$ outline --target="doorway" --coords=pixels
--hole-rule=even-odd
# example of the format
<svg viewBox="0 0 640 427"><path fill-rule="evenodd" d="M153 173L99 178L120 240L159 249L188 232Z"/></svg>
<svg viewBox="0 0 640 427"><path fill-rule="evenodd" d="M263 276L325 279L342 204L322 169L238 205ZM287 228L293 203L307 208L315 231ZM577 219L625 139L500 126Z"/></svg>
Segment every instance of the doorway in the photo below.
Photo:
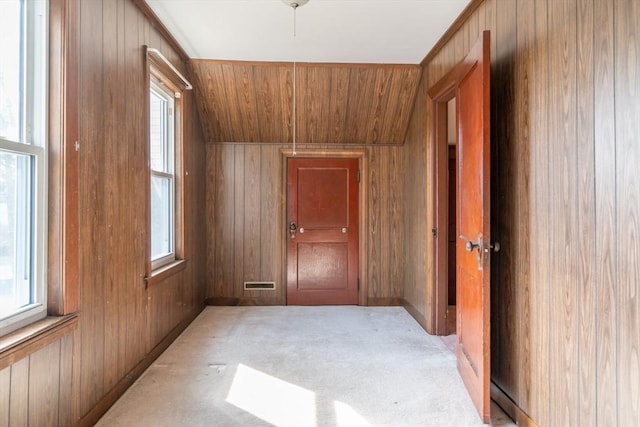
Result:
<svg viewBox="0 0 640 427"><path fill-rule="evenodd" d="M485 30L463 60L429 90L434 112L434 175L435 184L434 199L436 223L433 232L435 245L434 316L435 333L441 335L448 333L448 323L450 261L449 248L451 233L455 238L455 247L456 329L456 356L458 369L482 420L487 423L490 418L489 392L490 370L490 253L499 249L491 242L490 225L490 34ZM447 138L450 100L456 97L455 130L456 135L455 166L455 208L450 207L451 183L449 138ZM455 209L455 228L450 227L450 213Z"/></svg>
<svg viewBox="0 0 640 427"><path fill-rule="evenodd" d="M456 335L456 271L457 267L456 260L456 241L458 237L456 225L456 199L457 195L456 150L456 98L454 97L447 102L447 152L448 156L447 181L448 188L447 193L448 200L440 202L446 203L448 211L447 216L447 240L448 244L447 253L448 260L447 265L447 298L446 321L446 330L445 335Z"/></svg>
<svg viewBox="0 0 640 427"><path fill-rule="evenodd" d="M359 276L359 160L355 158L332 158L292 157L287 159L287 305L311 305L358 304Z"/></svg>

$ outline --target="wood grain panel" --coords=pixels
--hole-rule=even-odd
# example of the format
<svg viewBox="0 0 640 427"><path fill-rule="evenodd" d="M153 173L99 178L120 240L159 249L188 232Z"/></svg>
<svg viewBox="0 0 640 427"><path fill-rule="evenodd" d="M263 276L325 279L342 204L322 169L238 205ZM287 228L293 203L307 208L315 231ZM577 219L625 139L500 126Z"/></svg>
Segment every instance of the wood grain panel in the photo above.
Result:
<svg viewBox="0 0 640 427"><path fill-rule="evenodd" d="M383 215L381 211L381 202L383 181L381 180L382 164L384 162L383 153L379 150L375 150L369 149L367 153L368 157L368 162L369 204L367 208L368 226L368 232L371 237L367 255L368 262L367 275L367 280L369 292L369 297L377 298L381 297L384 275L382 268L381 246L382 242L381 217Z"/></svg>
<svg viewBox="0 0 640 427"><path fill-rule="evenodd" d="M640 192L640 178L637 168L640 161L640 148L638 142L640 131L640 107L639 103L640 87L640 31L637 26L640 21L640 5L634 0L622 0L615 5L615 36L617 49L615 51L615 83L616 145L616 186L617 206L615 219L617 224L616 240L617 246L618 302L617 371L618 393L618 424L633 423L640 418L640 392L638 379L640 375Z"/></svg>
<svg viewBox="0 0 640 427"><path fill-rule="evenodd" d="M550 299L556 303L549 320L554 327L550 329L550 346L554 349L562 347L564 351L550 365L551 384L550 391L550 400L557 403L550 407L550 423L556 425L579 425L578 413L579 397L578 344L577 257L577 187L577 125L576 121L577 107L577 77L575 48L577 40L576 15L576 0L564 0L549 3L549 66L554 72L554 78L550 80L550 99L549 112L550 140L549 167L557 184L551 186L549 202L558 213L551 216L549 226L550 236L554 236L550 243L551 260L550 267Z"/></svg>
<svg viewBox="0 0 640 427"><path fill-rule="evenodd" d="M259 281L272 281L276 283L276 291L253 291L254 295L247 295L249 291L245 291L245 297L261 298L269 303L278 304L284 304L285 284L281 282L284 262L280 248L281 242L286 234L283 226L284 222L281 213L281 204L285 197L281 193L282 184L280 176L276 173L282 169L280 152L266 147L261 147L261 175L260 184L261 188L260 193L261 215L260 222L261 261Z"/></svg>
<svg viewBox="0 0 640 427"><path fill-rule="evenodd" d="M230 280L230 284L231 292L227 295L232 295L240 298L243 294L243 289L239 285L245 281L244 258L245 232L244 220L245 202L245 145L234 146L235 160L234 184L233 193L235 194L234 213L234 235L233 247L234 273Z"/></svg>
<svg viewBox="0 0 640 427"><path fill-rule="evenodd" d="M235 218L233 214L234 206L234 192L224 189L233 188L235 176L234 151L233 147L220 147L208 146L208 181L212 186L207 186L207 190L211 196L207 198L210 207L210 215L207 219L208 229L211 230L209 242L209 253L213 256L211 265L216 265L209 277L213 280L211 289L216 294L227 294L232 288L234 269L234 253L233 238ZM220 222L217 218L225 219Z"/></svg>
<svg viewBox="0 0 640 427"><path fill-rule="evenodd" d="M104 283L105 238L104 199L103 191L105 167L105 144L95 142L104 141L103 128L103 44L102 35L103 29L102 2L84 1L79 4L81 9L80 28L81 46L79 64L80 97L79 101L80 119L80 141L84 142L79 161L80 184L79 189L79 203L80 209L79 228L83 244L80 249L80 311L85 313L79 327L81 335L81 367L82 373L79 393L83 396L80 408L81 414L87 411L95 404L104 392L103 372L104 354L103 326L104 316L104 299L103 295Z"/></svg>
<svg viewBox="0 0 640 427"><path fill-rule="evenodd" d="M261 147L258 145L249 145L245 147L244 168L244 215L242 218L244 222L243 254L244 272L245 281L260 281L261 261L261 220L262 216L261 207Z"/></svg>
<svg viewBox="0 0 640 427"><path fill-rule="evenodd" d="M403 144L421 70L418 66L366 64L321 64L297 63L296 67L297 141L308 144ZM272 143L292 141L292 111L293 65L289 63L263 63L199 60L191 60L191 66L199 100L200 115L203 121L207 140L211 142L239 142Z"/></svg>
<svg viewBox="0 0 640 427"><path fill-rule="evenodd" d="M433 198L432 180L427 178L432 158L431 142L427 138L428 128L431 124L431 102L427 101L426 88L428 77L425 70L419 88L403 151L404 161L404 172L401 184L404 190L402 219L404 235L402 251L405 258L403 265L403 297L411 311L418 316L419 321L422 325L427 326L427 330L432 330L432 324L427 325L428 314L431 310L427 306L427 301L431 299L432 281L431 259L428 254L427 247L431 248L433 244L432 236L430 230L434 225L433 220L433 208L430 202Z"/></svg>
<svg viewBox="0 0 640 427"><path fill-rule="evenodd" d="M22 426L29 426L29 391L30 379L29 372L30 358L26 357L11 366L11 383L10 396L9 419L9 425Z"/></svg>
<svg viewBox="0 0 640 427"><path fill-rule="evenodd" d="M34 426L57 425L59 409L59 400L60 372L59 368L61 355L60 348L60 341L55 343L44 348L30 356L29 365L29 426ZM56 369L51 369L52 365Z"/></svg>
<svg viewBox="0 0 640 427"><path fill-rule="evenodd" d="M11 368L10 366L0 370L0 426L9 426L10 404L11 395L10 391L11 377Z"/></svg>
<svg viewBox="0 0 640 427"><path fill-rule="evenodd" d="M613 0L594 2L594 15L598 16L599 24L594 27L594 50L598 52L594 57L594 135L596 227L596 246L593 262L596 267L597 297L597 333L596 376L597 380L596 397L608 396L609 398L596 398L597 425L618 425L617 352L617 282L616 213L616 146L615 123L614 74L614 21L615 17Z"/></svg>
<svg viewBox="0 0 640 427"><path fill-rule="evenodd" d="M577 145L575 149L577 153L577 233L578 243L577 275L578 333L579 381L577 393L579 397L578 419L581 426L596 426L596 371L596 315L597 311L596 302L597 290L595 276L596 237L595 198L595 167L594 126L580 126L581 123L594 123L594 2L589 0L578 0L576 5L577 41L576 64L577 106Z"/></svg>
<svg viewBox="0 0 640 427"><path fill-rule="evenodd" d="M532 190L531 169L532 144L531 135L531 102L534 57L533 44L535 39L534 22L530 17L535 13L535 3L529 2L525 4L516 4L516 15L512 16L515 33L516 47L514 69L514 117L511 123L515 139L513 145L514 188L519 190L511 193L516 201L513 214L515 230L512 234L515 241L515 276L517 328L517 334L519 357L517 357L518 385L518 402L525 413L531 413L532 378L533 362L532 357L535 352L531 342L529 331L532 313L532 307L531 258L531 247L529 235L532 228L531 209Z"/></svg>
<svg viewBox="0 0 640 427"><path fill-rule="evenodd" d="M330 99L329 104L328 119L326 125L328 135L326 143L337 144L343 143L346 139L347 128L343 125L346 121L347 108L349 100L348 96L337 96L340 94L347 94L349 85L349 69L345 68L336 68L332 74L330 91L333 95Z"/></svg>
<svg viewBox="0 0 640 427"><path fill-rule="evenodd" d="M531 242L531 260L532 314L530 332L532 348L537 349L531 357L531 393L529 401L520 398L520 405L528 406L529 414L541 425L549 425L549 367L550 363L549 328L549 240L549 206L548 202L549 186L549 148L547 107L549 103L548 89L550 76L548 71L547 0L535 0L535 16L545 17L545 19L534 19L533 68L531 75L531 149L531 186L532 190L531 205L531 228L538 231L541 237Z"/></svg>
<svg viewBox="0 0 640 427"><path fill-rule="evenodd" d="M103 103L102 107L105 129L117 120L120 104L121 95L119 89L119 84L121 80L118 75L120 69L118 65L119 46L118 27L118 9L122 1L103 2L102 13L102 22L103 36L102 57L104 66L103 77ZM118 283L119 273L116 269L107 269L104 276L104 333L103 337L104 375L104 387L108 390L116 384L118 377L119 345L119 333L118 308L120 288ZM126 201L117 185L109 185L108 183L118 184L118 175L123 171L118 167L109 167L104 170L104 181L102 191L105 205L104 210L104 224L109 231L105 236L105 264L114 265L118 258L118 253L121 249L121 238L125 235L121 220L121 209ZM126 150L114 150L118 141L122 141L121 134L122 126L116 126L109 132L102 132L104 152L103 163L110 165L119 165L121 153Z"/></svg>

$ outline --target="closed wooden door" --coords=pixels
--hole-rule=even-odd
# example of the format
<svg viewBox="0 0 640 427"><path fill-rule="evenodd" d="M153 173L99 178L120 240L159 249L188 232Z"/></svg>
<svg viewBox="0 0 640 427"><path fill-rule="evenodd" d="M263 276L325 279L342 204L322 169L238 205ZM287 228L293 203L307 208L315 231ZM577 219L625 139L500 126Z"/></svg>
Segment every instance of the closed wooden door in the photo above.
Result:
<svg viewBox="0 0 640 427"><path fill-rule="evenodd" d="M457 219L459 238L457 244L457 334L458 338L457 355L459 371L482 420L487 424L490 420L490 257L491 252L489 211L490 205L490 135L489 131L490 115L490 71L489 33L485 32L463 61L456 91L458 126L458 200Z"/></svg>
<svg viewBox="0 0 640 427"><path fill-rule="evenodd" d="M294 305L358 304L358 247L359 243L358 216L358 159L298 158L288 158L287 205L288 229L287 242L287 304Z"/></svg>

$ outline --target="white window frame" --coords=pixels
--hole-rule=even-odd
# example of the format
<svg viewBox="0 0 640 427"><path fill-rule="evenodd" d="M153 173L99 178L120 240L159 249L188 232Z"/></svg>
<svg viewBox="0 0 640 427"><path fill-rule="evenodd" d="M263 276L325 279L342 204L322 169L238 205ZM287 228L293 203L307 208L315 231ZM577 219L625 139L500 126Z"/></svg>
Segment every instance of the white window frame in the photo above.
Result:
<svg viewBox="0 0 640 427"><path fill-rule="evenodd" d="M175 93L170 90L152 75L150 79L149 96L154 93L161 98L167 103L167 114L165 117L164 130L166 137L164 140L165 144L164 148L165 152L163 170L155 170L150 161L150 171L151 175L150 180L154 177L169 180L170 184L169 189L170 196L169 207L170 212L169 231L169 252L162 256L154 258L152 253L151 264L151 269L155 270L176 261L176 210L176 144L177 140L176 135L177 128L176 121ZM151 136L148 142L151 150ZM149 238L153 239L153 232ZM150 212L152 217L154 212Z"/></svg>
<svg viewBox="0 0 640 427"><path fill-rule="evenodd" d="M31 223L29 245L30 283L31 303L0 319L0 336L4 335L45 317L47 313L46 265L47 207L47 175L48 79L48 0L24 0L22 53L22 96L23 102L21 114L23 118L20 131L21 141L13 141L0 137L0 151L31 157L31 214L25 223Z"/></svg>

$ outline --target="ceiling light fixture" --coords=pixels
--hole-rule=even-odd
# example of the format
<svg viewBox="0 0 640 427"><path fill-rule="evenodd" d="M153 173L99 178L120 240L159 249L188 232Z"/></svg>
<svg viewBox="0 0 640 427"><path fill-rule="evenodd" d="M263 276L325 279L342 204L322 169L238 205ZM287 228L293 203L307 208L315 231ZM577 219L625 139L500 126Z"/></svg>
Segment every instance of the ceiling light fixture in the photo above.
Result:
<svg viewBox="0 0 640 427"><path fill-rule="evenodd" d="M297 87L296 64L295 46L296 28L296 12L297 8L305 5L310 0L282 0L285 4L293 9L293 27L294 49L293 72L292 116L293 114L292 123L292 134L293 156L297 155L296 150L297 129L296 125L297 107L296 93Z"/></svg>

